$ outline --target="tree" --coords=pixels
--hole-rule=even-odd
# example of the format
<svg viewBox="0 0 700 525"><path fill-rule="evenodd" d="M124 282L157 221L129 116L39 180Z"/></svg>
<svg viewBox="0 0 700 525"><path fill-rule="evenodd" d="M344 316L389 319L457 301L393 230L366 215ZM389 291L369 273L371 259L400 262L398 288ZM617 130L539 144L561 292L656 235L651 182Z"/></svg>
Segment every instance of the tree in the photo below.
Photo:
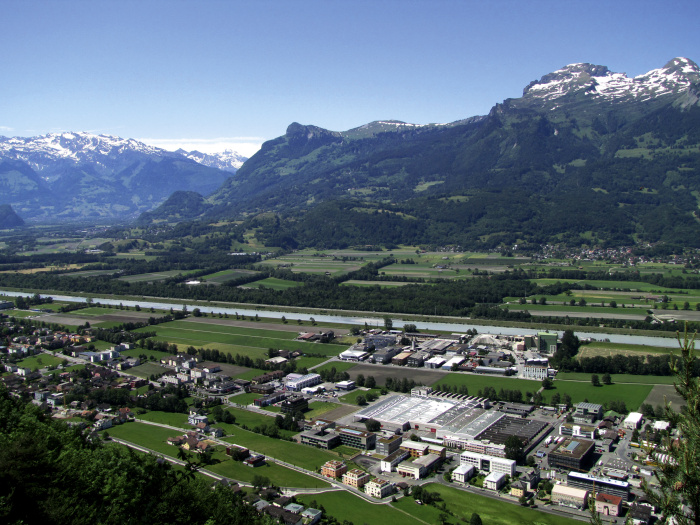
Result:
<svg viewBox="0 0 700 525"><path fill-rule="evenodd" d="M683 438L672 442L669 436L664 444L673 460L661 463L656 474L658 486L653 489L645 479L642 486L650 502L661 510L661 522L667 522L671 517L680 525L700 522L700 380L694 376L695 352L695 334L688 335L687 324L683 339L677 334L680 351L680 356L671 355L672 369L676 379L673 386L686 403L685 410L674 410L670 402L666 404L666 416Z"/></svg>
<svg viewBox="0 0 700 525"><path fill-rule="evenodd" d="M596 374L592 374L591 377L591 381L592 385L597 387L601 385L599 376Z"/></svg>
<svg viewBox="0 0 700 525"><path fill-rule="evenodd" d="M385 316L384 319L384 324L385 330L389 331L393 329L393 323L392 319L388 316Z"/></svg>
<svg viewBox="0 0 700 525"><path fill-rule="evenodd" d="M518 461L522 459L523 453L523 442L518 436L512 435L506 439L505 444L505 453L507 459L514 460Z"/></svg>
<svg viewBox="0 0 700 525"><path fill-rule="evenodd" d="M548 390L552 388L553 386L553 381L548 377L547 377L543 379L541 384L542 384L543 389Z"/></svg>
<svg viewBox="0 0 700 525"><path fill-rule="evenodd" d="M364 387L365 385L365 378L363 374L358 374L357 378L356 378L355 382L358 387Z"/></svg>
<svg viewBox="0 0 700 525"><path fill-rule="evenodd" d="M376 381L374 377L372 376L368 376L365 381L365 387L369 388L371 389L376 387Z"/></svg>
<svg viewBox="0 0 700 525"><path fill-rule="evenodd" d="M469 525L482 525L482 521L479 514L475 512L471 514L471 517L469 523Z"/></svg>
<svg viewBox="0 0 700 525"><path fill-rule="evenodd" d="M617 302L615 300L611 300L609 303L609 306L612 308L616 308L617 306Z"/></svg>
<svg viewBox="0 0 700 525"><path fill-rule="evenodd" d="M605 372L607 373L603 374L602 379L603 384L607 385L611 385L612 383L612 378L610 374L610 373Z"/></svg>
<svg viewBox="0 0 700 525"><path fill-rule="evenodd" d="M364 405L368 404L367 403L365 396L361 395L358 395L356 399L356 403L361 406Z"/></svg>
<svg viewBox="0 0 700 525"><path fill-rule="evenodd" d="M381 427L381 423L378 421L370 418L366 422L365 420L365 425L368 432L376 432L380 431Z"/></svg>

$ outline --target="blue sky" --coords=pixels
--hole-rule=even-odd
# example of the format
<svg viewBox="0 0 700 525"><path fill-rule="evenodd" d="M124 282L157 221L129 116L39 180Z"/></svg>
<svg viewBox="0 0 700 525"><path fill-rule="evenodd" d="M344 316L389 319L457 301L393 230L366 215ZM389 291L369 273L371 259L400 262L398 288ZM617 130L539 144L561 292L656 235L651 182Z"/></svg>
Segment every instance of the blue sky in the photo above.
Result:
<svg viewBox="0 0 700 525"><path fill-rule="evenodd" d="M61 131L88 131L141 139L156 145L208 151L232 147L250 155L261 142L281 135L292 121L344 131L374 120L395 119L420 124L452 121L487 112L497 101L520 96L527 83L572 62L591 62L633 76L658 68L677 55L700 61L700 1L645 1L379 0L136 1L2 0L3 77L0 86L0 135L29 136Z"/></svg>

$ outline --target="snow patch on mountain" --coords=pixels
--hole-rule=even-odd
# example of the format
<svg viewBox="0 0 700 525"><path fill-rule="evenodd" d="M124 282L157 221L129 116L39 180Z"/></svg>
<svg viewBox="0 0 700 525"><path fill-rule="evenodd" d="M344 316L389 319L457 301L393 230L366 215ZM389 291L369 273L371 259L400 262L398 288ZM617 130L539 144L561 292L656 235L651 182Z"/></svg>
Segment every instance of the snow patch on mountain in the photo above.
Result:
<svg viewBox="0 0 700 525"><path fill-rule="evenodd" d="M247 158L234 151L228 149L220 153L206 154L195 150L190 152L179 149L176 152L203 165L220 169L226 171L234 173L243 165Z"/></svg>
<svg viewBox="0 0 700 525"><path fill-rule="evenodd" d="M617 101L622 99L643 100L668 94L677 94L688 90L690 86L700 81L700 69L696 63L684 57L679 57L670 61L662 68L631 78L624 73L611 72L607 67L585 63L570 64L531 83L524 90L522 94L526 97L552 101L569 94L581 92L587 96L600 97L609 101Z"/></svg>

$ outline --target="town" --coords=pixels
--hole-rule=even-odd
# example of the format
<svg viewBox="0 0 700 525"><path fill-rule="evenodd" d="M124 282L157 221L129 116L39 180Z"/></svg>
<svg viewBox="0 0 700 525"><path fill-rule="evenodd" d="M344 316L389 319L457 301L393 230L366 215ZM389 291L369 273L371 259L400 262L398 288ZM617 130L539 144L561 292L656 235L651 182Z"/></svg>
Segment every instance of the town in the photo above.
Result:
<svg viewBox="0 0 700 525"><path fill-rule="evenodd" d="M129 372L154 359L141 344L123 342L98 351L93 329L61 330L5 315L2 324L2 382L13 395L29 399L54 417L83 429L93 439L110 439L142 451L161 452L119 436L120 428L136 425L161 434L164 447L179 448L200 458L203 471L238 491L250 487L246 502L283 523L316 523L322 519L324 510L299 503L302 489L288 489L262 475L220 476L208 468L216 454L255 471L268 464L288 467L315 479L336 491L339 487L359 497L386 502L412 496L418 505L430 504L430 492L421 490L424 482L437 483L520 506L534 508L562 517L588 520L590 507L608 520L624 515L635 523L651 523L655 513L639 486L643 479L653 483L654 469L670 459L659 444L664 437L676 438L675 430L659 415L616 411L597 403L542 396L557 378L558 371L549 364L561 343L558 333L542 331L536 335L510 336L470 333L439 334L407 329L353 329L357 342L313 367L290 372L290 364L303 357L302 351L270 350L263 374L240 377L241 366L203 360L197 352L165 353L157 360L164 372L143 378ZM490 379L504 391L510 381L527 381L533 386L524 396L518 388L513 396L494 396L495 388L449 388L430 376L443 371ZM323 327L299 332L295 340L325 345L335 339L335 331ZM312 467L296 460L295 451L311 448L333 454L332 458ZM263 438L289 443L283 455L274 456L274 447L258 445ZM240 440L240 428L260 436ZM350 363L354 366L353 378L341 369ZM148 418L149 413L174 416ZM177 453L163 454L172 461Z"/></svg>

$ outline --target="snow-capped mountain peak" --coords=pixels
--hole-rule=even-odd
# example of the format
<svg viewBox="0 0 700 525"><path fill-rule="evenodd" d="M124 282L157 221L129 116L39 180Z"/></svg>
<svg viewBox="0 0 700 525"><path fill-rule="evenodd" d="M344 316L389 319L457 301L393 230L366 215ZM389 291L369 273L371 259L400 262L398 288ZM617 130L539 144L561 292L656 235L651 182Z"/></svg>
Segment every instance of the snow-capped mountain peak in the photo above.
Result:
<svg viewBox="0 0 700 525"><path fill-rule="evenodd" d="M644 101L652 98L674 93L677 94L687 90L691 85L700 82L700 69L693 61L683 57L679 57L671 60L662 68L631 78L624 73L611 72L607 67L585 63L571 64L544 76L540 80L531 82L523 91L523 97L545 101L553 101L570 94L581 93L587 96L603 99L612 102L623 100Z"/></svg>
<svg viewBox="0 0 700 525"><path fill-rule="evenodd" d="M208 155L197 152L187 152L183 151L173 152L158 148L130 138L124 138L108 135L98 135L85 132L62 132L33 137L0 137L0 159L5 159L26 162L46 180L51 180L58 176L67 165L76 165L90 164L96 172L113 172L126 166L146 159L155 160L181 156L209 167L213 167L234 173L247 159L236 153L231 151L222 154Z"/></svg>

